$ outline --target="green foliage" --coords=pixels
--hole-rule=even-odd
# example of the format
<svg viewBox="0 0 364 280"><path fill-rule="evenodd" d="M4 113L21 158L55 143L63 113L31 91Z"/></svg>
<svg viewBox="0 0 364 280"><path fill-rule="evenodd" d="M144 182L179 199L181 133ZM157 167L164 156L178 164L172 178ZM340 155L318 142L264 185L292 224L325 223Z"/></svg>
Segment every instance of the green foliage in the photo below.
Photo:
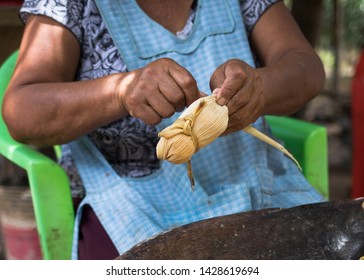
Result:
<svg viewBox="0 0 364 280"><path fill-rule="evenodd" d="M293 0L285 0L282 2L284 2L286 6L290 9L292 6L292 4Z"/></svg>
<svg viewBox="0 0 364 280"><path fill-rule="evenodd" d="M359 48L364 46L364 0L341 0L340 4L342 9L342 39L347 47L352 47ZM324 0L324 7L321 30L320 42L323 47L329 47L332 43L332 38L334 23L334 0Z"/></svg>
<svg viewBox="0 0 364 280"><path fill-rule="evenodd" d="M344 40L348 46L353 46L360 47L364 46L364 0L346 0L343 2L344 14Z"/></svg>

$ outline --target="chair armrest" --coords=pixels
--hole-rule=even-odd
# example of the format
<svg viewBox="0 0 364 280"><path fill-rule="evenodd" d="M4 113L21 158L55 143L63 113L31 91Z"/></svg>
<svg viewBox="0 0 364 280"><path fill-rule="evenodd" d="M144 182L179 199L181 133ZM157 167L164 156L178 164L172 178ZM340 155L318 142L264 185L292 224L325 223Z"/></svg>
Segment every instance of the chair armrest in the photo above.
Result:
<svg viewBox="0 0 364 280"><path fill-rule="evenodd" d="M0 126L1 139L0 137L0 154L27 171L33 202L34 211L44 259L70 259L71 255L74 223L74 213L69 183L68 178L63 169L55 162L44 155L28 146L17 143L13 140L6 139L8 135L4 134L5 129L2 122Z"/></svg>
<svg viewBox="0 0 364 280"><path fill-rule="evenodd" d="M67 176L62 168L55 162L38 151L28 146L15 141L10 135L6 126L1 116L2 112L2 99L14 68L17 56L17 51L4 62L0 70L0 154L9 160L27 171L39 237L44 259L70 259L72 246L74 222L74 212L69 182Z"/></svg>

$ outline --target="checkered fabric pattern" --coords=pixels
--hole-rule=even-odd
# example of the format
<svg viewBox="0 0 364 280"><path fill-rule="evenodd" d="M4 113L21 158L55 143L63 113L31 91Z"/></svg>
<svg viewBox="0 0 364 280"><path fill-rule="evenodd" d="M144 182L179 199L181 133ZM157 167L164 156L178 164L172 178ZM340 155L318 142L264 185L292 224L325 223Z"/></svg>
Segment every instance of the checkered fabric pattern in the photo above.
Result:
<svg viewBox="0 0 364 280"><path fill-rule="evenodd" d="M76 226L73 257L77 258L78 226L82 212L82 205L90 204L121 254L138 243L173 227L217 216L270 207L289 207L307 203L322 201L322 197L310 186L293 163L277 150L243 132L238 132L228 136L220 138L193 156L192 163L196 186L193 192L190 188L190 184L185 165L173 165L164 160L160 170L152 175L141 178L120 178L88 138L82 138L70 144L78 169L86 188L87 194L76 216ZM134 1L100 1L98 5L130 71L143 66L151 61L161 57L172 58L185 67L195 76L201 91L209 92L209 80L214 68L231 58L239 58L253 65L253 61L240 12L239 1L212 1L200 0L192 34L183 42L147 17ZM269 129L262 117L253 126L268 135ZM177 115L159 124L158 129L162 129L176 120Z"/></svg>

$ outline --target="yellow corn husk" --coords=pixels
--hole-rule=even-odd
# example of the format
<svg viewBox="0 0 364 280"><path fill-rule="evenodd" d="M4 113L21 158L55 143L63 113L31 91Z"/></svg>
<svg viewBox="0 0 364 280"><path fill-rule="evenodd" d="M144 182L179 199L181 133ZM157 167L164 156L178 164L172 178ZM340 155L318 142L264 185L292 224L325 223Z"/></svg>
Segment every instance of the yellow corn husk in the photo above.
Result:
<svg viewBox="0 0 364 280"><path fill-rule="evenodd" d="M201 98L192 103L180 116L172 125L166 128L158 134L161 137L157 145L157 157L160 159L164 159L176 164L188 162L194 153L212 142L226 130L228 123L228 107L217 105L215 96L206 96L208 97Z"/></svg>
<svg viewBox="0 0 364 280"><path fill-rule="evenodd" d="M225 131L228 125L229 114L227 106L221 106L216 103L216 96L212 95L198 99L189 106L172 125L166 128L159 133L160 140L157 145L157 157L162 160L167 160L172 163L178 164L183 163L187 163L188 173L191 183L191 187L194 188L194 182L191 163L191 157L200 149L211 143ZM295 158L281 145L264 134L255 129L253 126L249 125L242 130L276 148L281 151L289 157L296 163L300 170L302 170Z"/></svg>
<svg viewBox="0 0 364 280"><path fill-rule="evenodd" d="M249 134L263 141L277 149L284 153L287 156L293 161L294 161L298 168L302 171L302 169L300 165L297 160L293 157L294 156L287 151L284 147L269 137L256 129L253 126L249 125L242 130Z"/></svg>

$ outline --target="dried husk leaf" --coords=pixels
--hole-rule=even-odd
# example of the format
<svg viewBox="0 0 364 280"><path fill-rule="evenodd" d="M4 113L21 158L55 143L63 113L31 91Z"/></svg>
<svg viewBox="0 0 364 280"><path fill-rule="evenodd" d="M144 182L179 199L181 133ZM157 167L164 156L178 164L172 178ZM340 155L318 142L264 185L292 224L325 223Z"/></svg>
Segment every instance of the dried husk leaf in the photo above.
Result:
<svg viewBox="0 0 364 280"><path fill-rule="evenodd" d="M157 145L157 156L159 159L163 159L167 160L172 163L177 164L183 163L189 161L195 152L195 147L193 142L190 136L181 134L170 139L164 138L166 137L161 137Z"/></svg>

